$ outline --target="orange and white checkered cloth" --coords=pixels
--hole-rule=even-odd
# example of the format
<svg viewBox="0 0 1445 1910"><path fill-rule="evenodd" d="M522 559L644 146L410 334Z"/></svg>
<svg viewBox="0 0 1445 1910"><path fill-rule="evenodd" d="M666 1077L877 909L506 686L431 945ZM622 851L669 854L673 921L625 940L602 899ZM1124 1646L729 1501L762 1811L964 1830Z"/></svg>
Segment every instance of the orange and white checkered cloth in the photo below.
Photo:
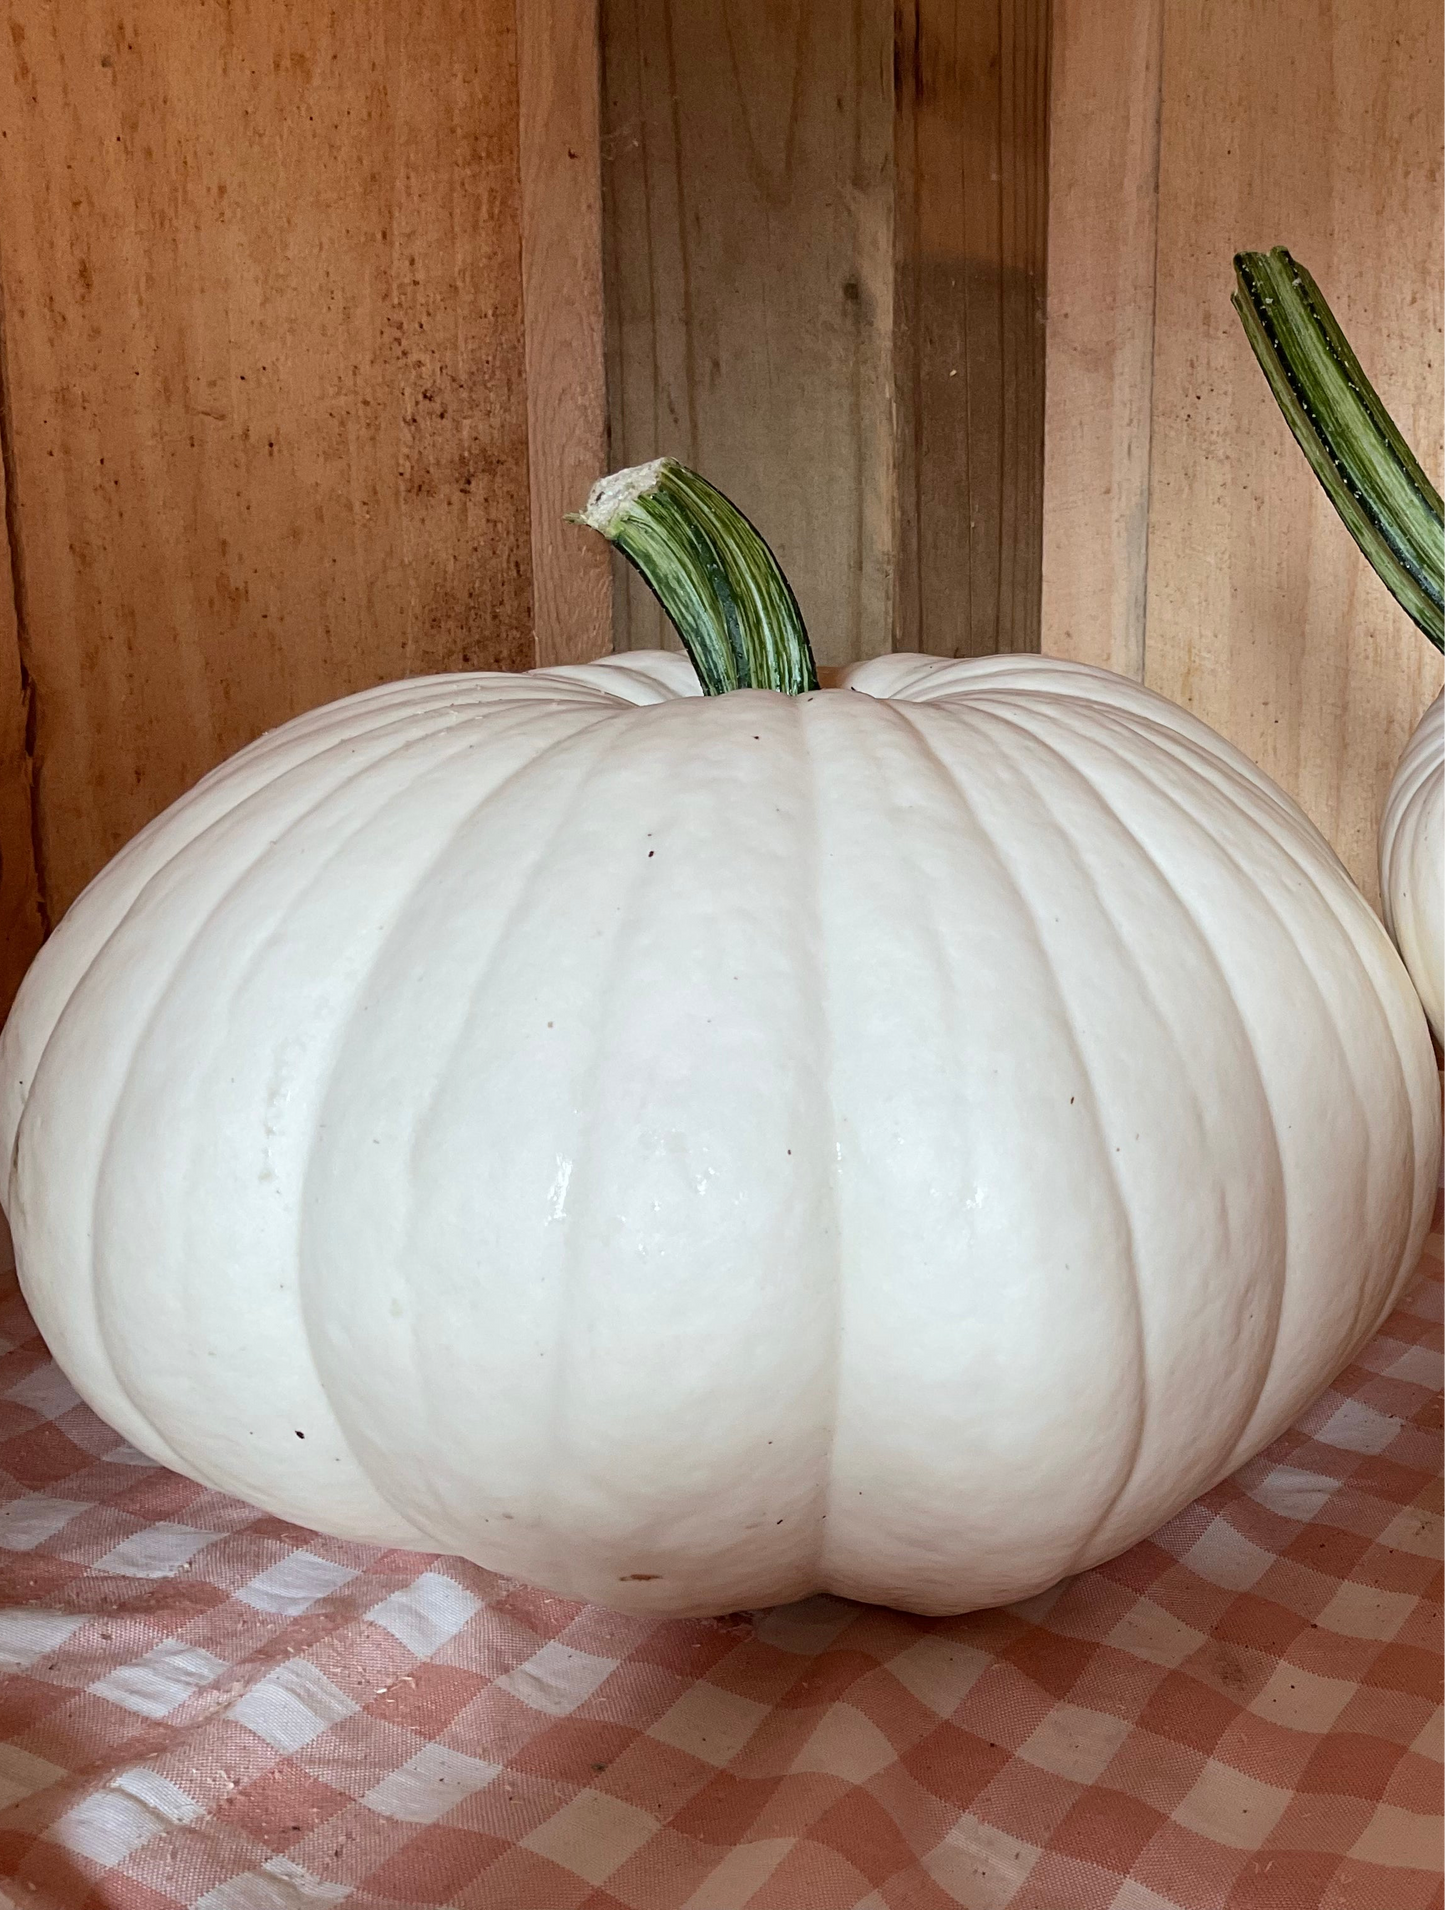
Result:
<svg viewBox="0 0 1445 1910"><path fill-rule="evenodd" d="M715 1621L647 1622L572 1603L454 1561L324 1540L154 1467L82 1407L46 1354L13 1287L0 1305L0 1879L22 1910L422 1910L1294 1910L1440 1910L1441 1882L1440 1234L1413 1289L1383 1331L1298 1425L1266 1453L1127 1555L1017 1607L933 1621L827 1598Z"/></svg>

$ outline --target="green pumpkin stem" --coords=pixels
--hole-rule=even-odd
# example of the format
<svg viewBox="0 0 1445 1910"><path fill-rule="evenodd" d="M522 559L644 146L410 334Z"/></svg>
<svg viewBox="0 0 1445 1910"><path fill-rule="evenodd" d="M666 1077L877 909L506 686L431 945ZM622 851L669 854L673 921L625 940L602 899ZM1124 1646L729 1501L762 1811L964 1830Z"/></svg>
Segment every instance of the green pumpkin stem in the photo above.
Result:
<svg viewBox="0 0 1445 1910"><path fill-rule="evenodd" d="M773 553L751 523L710 483L673 459L665 458L606 476L595 485L583 510L570 519L598 531L635 566L676 628L707 696L752 687L796 695L819 688L813 655L795 597Z"/></svg>
<svg viewBox="0 0 1445 1910"><path fill-rule="evenodd" d="M1440 498L1374 390L1309 273L1282 247L1268 253L1242 252L1234 260L1238 289L1232 301L1285 419L1347 528L1388 589L1434 645L1445 650L1445 529Z"/></svg>

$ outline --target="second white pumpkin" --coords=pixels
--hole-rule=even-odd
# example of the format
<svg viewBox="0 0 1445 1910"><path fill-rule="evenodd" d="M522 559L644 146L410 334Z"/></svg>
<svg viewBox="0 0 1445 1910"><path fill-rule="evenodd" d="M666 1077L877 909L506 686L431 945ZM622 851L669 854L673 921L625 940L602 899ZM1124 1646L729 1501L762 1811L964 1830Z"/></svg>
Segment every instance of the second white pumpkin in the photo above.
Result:
<svg viewBox="0 0 1445 1910"><path fill-rule="evenodd" d="M1445 696L1442 692L1428 708L1414 732L1393 780L1382 822L1380 837L1381 892L1385 919L1414 982L1437 1040L1445 1041Z"/></svg>

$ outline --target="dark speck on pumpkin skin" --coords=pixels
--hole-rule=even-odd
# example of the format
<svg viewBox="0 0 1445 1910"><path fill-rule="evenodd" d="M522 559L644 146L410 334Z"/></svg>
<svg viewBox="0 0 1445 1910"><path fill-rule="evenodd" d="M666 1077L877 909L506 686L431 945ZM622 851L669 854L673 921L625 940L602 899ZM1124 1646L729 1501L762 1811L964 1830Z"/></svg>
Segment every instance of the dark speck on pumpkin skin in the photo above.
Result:
<svg viewBox="0 0 1445 1910"><path fill-rule="evenodd" d="M661 1575L646 1573L634 1573L626 1575L621 1575L620 1582L648 1582L657 1580Z"/></svg>

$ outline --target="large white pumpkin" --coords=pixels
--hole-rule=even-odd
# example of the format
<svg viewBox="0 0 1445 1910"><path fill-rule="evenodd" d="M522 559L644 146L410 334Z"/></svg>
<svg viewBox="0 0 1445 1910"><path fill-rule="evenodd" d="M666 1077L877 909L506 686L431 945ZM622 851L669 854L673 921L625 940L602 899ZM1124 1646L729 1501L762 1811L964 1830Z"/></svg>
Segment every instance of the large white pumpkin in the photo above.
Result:
<svg viewBox="0 0 1445 1910"><path fill-rule="evenodd" d="M936 1613L1016 1599L1128 1546L1275 1436L1375 1330L1417 1261L1436 1181L1437 1081L1420 1007L1388 938L1314 828L1263 775L1196 720L1126 679L1053 660L886 657L851 668L837 691L701 696L686 659L658 653L520 677L469 675L397 683L293 721L217 770L131 844L78 901L33 967L0 1046L6 1196L25 1292L61 1364L94 1407L144 1451L197 1479L329 1532L454 1552L563 1592L637 1610L704 1614L830 1591Z"/></svg>

